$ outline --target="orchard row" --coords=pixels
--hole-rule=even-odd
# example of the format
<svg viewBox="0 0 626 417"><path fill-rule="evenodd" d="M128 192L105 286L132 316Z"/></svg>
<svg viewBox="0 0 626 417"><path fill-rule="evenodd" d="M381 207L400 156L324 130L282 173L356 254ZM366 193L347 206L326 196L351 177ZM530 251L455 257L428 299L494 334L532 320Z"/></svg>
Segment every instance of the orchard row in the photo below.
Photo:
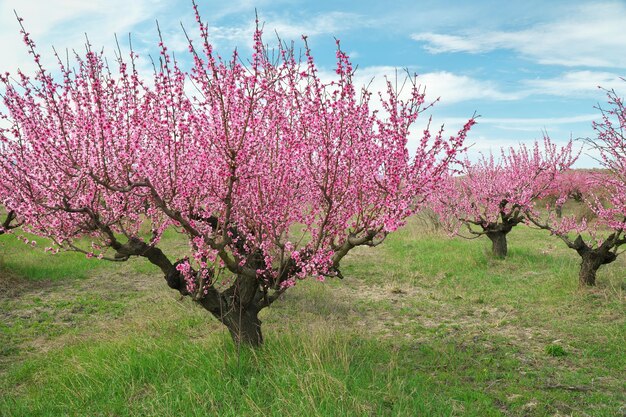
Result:
<svg viewBox="0 0 626 417"><path fill-rule="evenodd" d="M300 279L341 277L340 262L355 246L376 246L417 211L431 205L453 231L487 236L493 240L495 256L506 255L506 234L518 223L526 222L551 231L582 256L585 283L591 283L599 266L615 259L619 245L625 244L626 188L626 147L623 135L626 113L618 96L609 92L610 110L605 111L593 144L599 149L605 170L601 179L590 178L584 199L597 218L593 223L555 214L566 199L575 195L566 186L576 174L566 173L577 157L570 144L560 149L546 138L543 146L523 147L471 163L464 158L466 137L475 121L473 117L453 136L430 128L424 130L415 153L409 154L406 141L419 116L430 107L415 77L408 77L401 91L391 79L380 96L353 83L353 66L337 42L336 77L323 81L304 37L304 60L283 44L270 52L264 43L258 23L251 57L243 58L236 53L224 60L212 49L207 28L195 9L200 38L189 41L190 70L185 70L160 40L160 57L152 78L139 74L136 53L110 61L87 45L85 54L76 54L72 65L59 58L55 70L44 69L34 42L23 27L24 41L38 68L34 75L2 75L4 110L0 134L0 198L8 213L1 232L21 226L24 230L49 239L56 245L51 250L68 249L113 262L141 256L161 269L169 287L194 300L226 326L237 343L262 344L261 323L257 316ZM188 238L188 256L175 260L158 246L164 230L174 228ZM558 195L544 208L536 203L555 191Z"/></svg>

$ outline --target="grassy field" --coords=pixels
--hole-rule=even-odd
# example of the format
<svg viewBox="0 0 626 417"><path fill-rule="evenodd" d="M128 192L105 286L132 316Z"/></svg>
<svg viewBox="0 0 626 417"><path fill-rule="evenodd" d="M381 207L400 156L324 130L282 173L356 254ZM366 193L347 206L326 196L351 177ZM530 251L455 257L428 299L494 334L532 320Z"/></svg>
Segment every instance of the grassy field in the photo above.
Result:
<svg viewBox="0 0 626 417"><path fill-rule="evenodd" d="M256 351L234 348L226 329L192 303L168 289L158 270L140 259L116 265L73 254L50 255L23 246L12 236L0 236L0 416L15 416L519 416L626 416L626 256L600 270L597 288L578 290L578 255L542 232L518 226L510 235L508 260L491 260L488 240L451 239L431 231L416 220L387 240L379 249L361 248L348 256L343 265L344 281L302 281L262 315L266 344ZM184 242L172 234L165 241L170 250L184 250Z"/></svg>

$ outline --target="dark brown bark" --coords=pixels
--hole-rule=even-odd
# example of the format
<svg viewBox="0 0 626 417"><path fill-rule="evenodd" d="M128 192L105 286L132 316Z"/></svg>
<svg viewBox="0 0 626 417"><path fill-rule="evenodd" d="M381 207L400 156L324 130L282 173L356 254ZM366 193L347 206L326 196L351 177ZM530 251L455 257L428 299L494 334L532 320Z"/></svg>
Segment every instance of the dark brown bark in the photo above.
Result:
<svg viewBox="0 0 626 417"><path fill-rule="evenodd" d="M609 236L601 245L595 248L590 247L582 238L579 234L573 242L565 240L569 247L577 251L582 259L579 274L579 283L581 287L588 286L594 286L596 282L596 274L598 270L602 265L611 263L616 260L617 256L616 251L619 246L625 242L619 238L619 233L614 233Z"/></svg>
<svg viewBox="0 0 626 417"><path fill-rule="evenodd" d="M496 231L494 232L488 232L486 233L492 243L492 253L494 257L499 258L506 258L508 251L507 241L506 236L508 232L500 231Z"/></svg>
<svg viewBox="0 0 626 417"><path fill-rule="evenodd" d="M22 223L14 223L14 221L17 217L15 212L11 209L7 214L4 220L0 226L0 235L1 235L12 229L18 228L21 224Z"/></svg>
<svg viewBox="0 0 626 417"><path fill-rule="evenodd" d="M263 342L261 327L262 321L258 318L258 314L261 309L256 303L251 303L247 305L234 305L223 298L221 305L216 307L213 302L220 301L215 299L216 293L197 301L217 319L226 326L235 344L256 347L260 346ZM218 298L221 295L217 294Z"/></svg>
<svg viewBox="0 0 626 417"><path fill-rule="evenodd" d="M601 264L599 264L590 257L583 257L580 268L579 275L579 282L580 286L594 286L596 283L596 274Z"/></svg>
<svg viewBox="0 0 626 417"><path fill-rule="evenodd" d="M263 339L261 329L261 321L258 317L258 311L256 306L249 305L244 310L243 306L239 311L232 310L221 318L218 318L228 329L234 342L238 344L246 345L254 347L258 347L263 343Z"/></svg>
<svg viewBox="0 0 626 417"><path fill-rule="evenodd" d="M208 311L223 324L227 327L235 344L241 344L256 347L260 346L263 341L261 326L261 320L257 317L260 310L268 305L263 302L264 296L256 282L248 282L240 277L231 287L221 293L213 287L209 287L206 292L201 298L194 300Z"/></svg>
<svg viewBox="0 0 626 417"><path fill-rule="evenodd" d="M243 274L237 275L233 284L227 289L220 291L212 285L213 275L209 272L204 285L196 278L196 290L192 293L188 293L186 280L177 269L178 264L188 261L184 259L177 262L167 269L166 280L171 288L176 289L183 295L187 295L211 314L227 327L235 344L256 347L260 346L263 341L261 329L261 320L257 317L260 310L268 306L277 298L276 294L269 296L265 287L261 286L259 279ZM160 251L144 255L154 264L161 265L167 268L167 262L163 259L162 254ZM258 268L262 259L252 253L247 262L248 266ZM198 276L195 270L191 273Z"/></svg>
<svg viewBox="0 0 626 417"><path fill-rule="evenodd" d="M262 321L257 317L261 309L268 306L265 295L261 290L256 280L247 278L243 276L239 276L231 287L221 292L211 285L198 294L191 294L187 291L185 280L175 267L180 261L172 266L166 276L167 283L171 288L176 289L183 295L192 296L193 300L201 306L227 327L235 344L256 347L260 346L263 342L261 327Z"/></svg>
<svg viewBox="0 0 626 417"><path fill-rule="evenodd" d="M548 230L553 234L557 236L571 249L575 250L581 258L581 264L579 274L579 284L581 287L594 286L596 282L596 275L598 270L602 265L612 263L617 259L619 247L626 244L626 238L623 234L624 230L619 230L612 233L595 248L586 243L580 234L573 241L568 237L566 233L559 232L553 228L550 224L541 222L536 218L529 214L528 218L533 224L544 230Z"/></svg>
<svg viewBox="0 0 626 417"><path fill-rule="evenodd" d="M482 228L482 232L470 231L476 236L487 235L492 243L492 255L497 258L505 258L508 253L507 235L515 226L524 221L524 217L520 207L514 204L510 207L508 206L509 202L506 200L501 200L499 207L499 221L489 222L483 219L476 221L472 221L468 223L477 225Z"/></svg>
<svg viewBox="0 0 626 417"><path fill-rule="evenodd" d="M611 263L616 260L617 256L614 252L603 250L602 246L595 249L588 248L585 244L585 246L577 250L582 259L579 274L579 285L582 287L596 285L596 275L598 270L602 265Z"/></svg>

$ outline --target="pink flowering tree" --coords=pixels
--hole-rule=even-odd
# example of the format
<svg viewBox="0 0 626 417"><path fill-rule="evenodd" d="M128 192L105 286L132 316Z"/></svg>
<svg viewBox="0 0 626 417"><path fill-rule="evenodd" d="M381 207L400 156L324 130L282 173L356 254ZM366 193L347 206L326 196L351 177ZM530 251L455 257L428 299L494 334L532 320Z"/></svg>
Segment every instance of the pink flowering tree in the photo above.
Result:
<svg viewBox="0 0 626 417"><path fill-rule="evenodd" d="M598 137L588 140L592 147L599 151L601 164L609 173L592 176L589 182L591 192L583 200L593 214L594 220L584 218L578 219L574 216L565 216L561 218L557 213L558 208L569 196L566 192L543 212L530 211L527 216L537 226L560 238L568 247L576 251L582 259L579 274L579 282L581 286L595 286L597 272L601 266L614 262L619 254L619 248L626 243L626 140L624 134L626 127L626 111L622 99L613 91L608 91L609 109L600 109L602 113L602 120L593 124Z"/></svg>
<svg viewBox="0 0 626 417"><path fill-rule="evenodd" d="M499 161L493 155L481 156L474 164L467 160L459 176L449 176L446 181L446 191L433 195L431 202L432 207L440 216L447 229L452 233L469 238L475 238L485 235L492 241L492 255L498 258L505 258L508 252L507 235L515 226L525 221L525 212L533 208L537 199L543 196L553 183L558 173L570 167L576 159L572 154L572 142L560 148L546 137L543 142L543 150L537 141L531 148L522 145L518 148L503 149Z"/></svg>
<svg viewBox="0 0 626 417"><path fill-rule="evenodd" d="M33 78L19 72L15 80L3 74L4 101L12 127L2 130L1 175L3 185L10 190L12 206L23 216L29 231L52 239L58 247L117 262L141 256L161 269L169 286L203 307L227 327L236 343L262 344L260 312L300 279L340 276L340 261L356 246L376 246L420 207L426 195L436 192L440 180L461 148L472 119L454 136L425 132L415 154L410 155L406 147L411 127L425 107L423 90L410 78L410 91L402 99L391 83L380 96L383 111L372 111L370 91L357 89L352 81L353 69L347 56L338 48L335 80L323 82L307 47L304 63L295 58L292 50L281 47L271 55L265 48L258 28L255 33L252 57L241 59L236 51L228 61L216 55L196 10L201 42L188 42L194 67L185 73L161 41L160 61L150 82L141 78L135 67L136 54L111 66L88 46L85 55L76 55L72 69L59 60L60 77L56 78L41 66ZM174 261L158 246L163 232L171 227L188 237L188 256ZM30 37L24 32L25 41L38 66L40 58Z"/></svg>
<svg viewBox="0 0 626 417"><path fill-rule="evenodd" d="M550 200L550 203L555 205L555 211L558 217L562 216L562 204L568 200L573 200L578 203L583 203L585 199L593 194L593 188L598 184L602 184L604 178L606 173L600 170L576 169L570 169L558 175L550 188L547 192L546 198ZM559 204L555 204L558 200Z"/></svg>
<svg viewBox="0 0 626 417"><path fill-rule="evenodd" d="M593 182L592 177L594 173L587 170L570 169L562 173L557 177L548 191L548 195L558 198L564 195L578 202L582 202L584 196L588 195Z"/></svg>

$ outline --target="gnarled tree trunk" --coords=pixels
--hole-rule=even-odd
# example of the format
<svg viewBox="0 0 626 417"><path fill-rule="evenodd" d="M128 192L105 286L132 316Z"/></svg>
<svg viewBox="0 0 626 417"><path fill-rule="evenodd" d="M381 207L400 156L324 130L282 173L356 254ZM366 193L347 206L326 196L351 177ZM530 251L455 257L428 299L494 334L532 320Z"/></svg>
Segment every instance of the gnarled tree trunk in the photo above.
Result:
<svg viewBox="0 0 626 417"><path fill-rule="evenodd" d="M259 310L257 306L249 305L238 310L232 310L223 316L218 318L228 329L234 342L238 344L248 345L254 347L260 346L263 342L263 338L261 330L261 321L258 317Z"/></svg>
<svg viewBox="0 0 626 417"><path fill-rule="evenodd" d="M594 286L596 283L596 274L601 264L595 261L592 257L588 256L589 257L583 257L581 263L579 274L579 282L580 286Z"/></svg>
<svg viewBox="0 0 626 417"><path fill-rule="evenodd" d="M579 274L579 284L581 287L590 286L594 286L596 283L596 274L598 270L602 265L611 263L616 260L616 253L605 251L601 247L596 249L587 248L587 250L577 250L582 259Z"/></svg>
<svg viewBox="0 0 626 417"><path fill-rule="evenodd" d="M488 232L486 233L488 237L492 243L492 253L494 257L499 258L504 258L507 256L508 250L506 235L507 235L508 231L496 231L492 232Z"/></svg>
<svg viewBox="0 0 626 417"><path fill-rule="evenodd" d="M530 221L540 228L549 231L560 238L571 249L575 250L581 258L581 262L579 274L579 283L580 287L594 286L596 283L596 275L598 270L602 265L614 262L617 258L617 251L620 246L626 244L626 238L622 236L622 230L612 233L597 246L589 245L580 234L573 241L568 237L566 233L559 231L547 223L542 223L531 216L529 216Z"/></svg>
<svg viewBox="0 0 626 417"><path fill-rule="evenodd" d="M211 286L202 294L198 297L194 297L195 301L208 311L223 324L226 326L235 344L257 347L264 343L261 328L262 321L258 318L259 311L269 305L256 279L239 275L229 288L221 292Z"/></svg>
<svg viewBox="0 0 626 417"><path fill-rule="evenodd" d="M508 212L506 209L508 202L507 200L503 200L500 204L500 214L499 212L500 222L489 222L483 221L479 223L483 230L482 234L486 234L492 243L492 255L496 258L504 259L508 253L507 234L517 225L523 221L524 217L521 212L519 207L515 204Z"/></svg>
<svg viewBox="0 0 626 417"><path fill-rule="evenodd" d="M611 263L617 259L617 254L612 250L619 245L618 239L619 235L614 233L607 238L600 246L594 248L585 243L580 234L573 243L566 240L569 247L576 250L582 259L579 275L579 283L581 287L590 286L594 286L596 282L596 274L598 270L602 265Z"/></svg>

